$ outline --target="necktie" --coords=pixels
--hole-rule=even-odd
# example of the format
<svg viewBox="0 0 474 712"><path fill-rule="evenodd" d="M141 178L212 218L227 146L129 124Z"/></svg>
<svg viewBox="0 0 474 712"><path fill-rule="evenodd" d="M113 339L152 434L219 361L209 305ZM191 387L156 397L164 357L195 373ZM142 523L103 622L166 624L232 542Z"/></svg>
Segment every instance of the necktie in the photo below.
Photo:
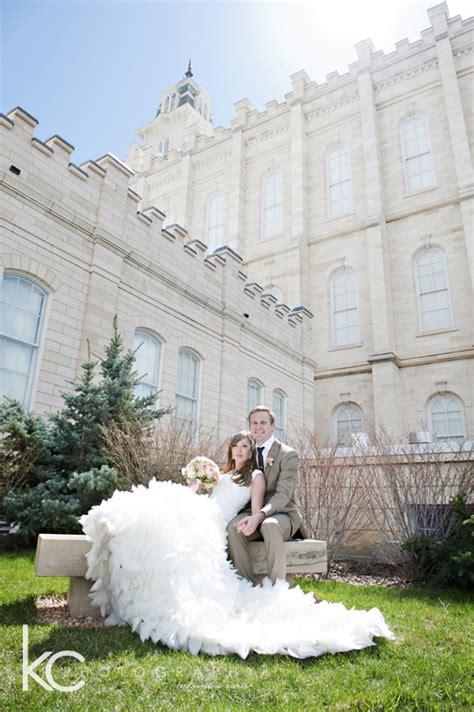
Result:
<svg viewBox="0 0 474 712"><path fill-rule="evenodd" d="M257 447L257 464L259 469L263 472L264 470L264 465L263 452L264 448L263 446L261 447Z"/></svg>

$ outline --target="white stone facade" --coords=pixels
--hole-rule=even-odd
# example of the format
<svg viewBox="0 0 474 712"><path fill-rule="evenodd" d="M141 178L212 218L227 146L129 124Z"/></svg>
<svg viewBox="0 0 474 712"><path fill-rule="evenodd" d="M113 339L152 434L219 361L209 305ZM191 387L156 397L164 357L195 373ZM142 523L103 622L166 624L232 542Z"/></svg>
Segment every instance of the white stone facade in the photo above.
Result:
<svg viewBox="0 0 474 712"><path fill-rule="evenodd" d="M1 185L5 201L2 209L0 258L7 273L28 275L47 291L48 299L33 404L41 412L57 407L67 378L75 378L89 339L96 354L109 338L114 313L130 346L136 328L154 333L162 343L160 384L163 403L174 403L178 349L193 349L201 360L199 419L206 426L221 424L222 435L241 427L247 406L247 379L254 377L264 384L263 399L270 403L274 388L287 394L287 423L312 425L324 439L336 435L336 415L344 405L360 409L364 429L383 423L394 435L432 425L430 408L436 397L455 398L466 438L474 438L473 231L474 184L472 162L474 136L472 40L474 21L450 17L445 2L427 11L431 25L417 42L400 41L389 55L374 50L369 40L356 44L358 59L343 76L333 72L319 87L302 70L291 76L292 90L281 104L273 101L260 113L245 99L238 102L230 129L211 128L209 98L191 77L165 89L157 116L138 132L142 145L132 144L125 165L110 156L76 167L70 163L71 147L57 136L43 143L32 137L35 120L19 110L2 119ZM166 105L167 98L187 84L209 104L207 118L190 103ZM425 256L433 255L434 295L422 282ZM279 288L285 304L308 309L292 312L261 295ZM212 229L218 243L232 249L205 256ZM440 319L441 328L428 328L429 320ZM185 228L161 229L171 221ZM10 171L11 164L22 170L19 176Z"/></svg>
<svg viewBox="0 0 474 712"><path fill-rule="evenodd" d="M78 374L80 365L87 357L89 342L92 354L100 355L111 335L114 314L127 346L132 347L136 328L152 334L161 341L159 385L162 405L175 405L179 349L187 348L200 359L197 419L200 424L226 436L244 426L247 409L247 379L256 376L264 385L263 397L271 402L273 389L282 389L287 395L287 421L301 425L313 423L313 382L314 364L309 357L311 336L310 315L301 311L288 314L260 296L259 291L249 283L241 269L241 258L229 249L205 260L205 247L178 226L162 229L164 215L154 208L137 212L138 196L129 189L130 169L111 155L78 167L70 162L72 146L56 135L44 143L32 136L37 121L20 108L1 118L1 169L2 207L0 260L4 274L21 276L46 291L46 304L30 406L43 413L61 406L61 394Z"/></svg>
<svg viewBox="0 0 474 712"><path fill-rule="evenodd" d="M375 51L369 39L356 45L358 59L343 76L333 72L320 87L302 71L291 76L292 90L282 103L271 101L264 112L257 112L246 98L236 103L236 116L229 129L216 128L212 135L189 136L178 150L161 159L152 143L131 146L128 162L137 172L131 182L144 197L144 202L169 212L192 233L208 244L210 201L219 193L224 198L223 241L244 257L244 270L266 290L278 287L289 305L305 304L315 316L312 358L316 361L314 398L315 426L323 438L335 435L334 415L345 402L362 408L364 429L383 423L394 435L431 425L430 404L435 397L454 397L464 422L464 436L474 438L473 300L472 289L474 267L473 228L474 183L471 157L474 137L472 44L474 21L450 16L445 2L428 10L430 25L417 42L400 41L392 54ZM450 300L451 314L438 329L421 325L414 261L428 248L444 255L449 288L424 300ZM342 270L353 271L357 283L358 337L343 345L333 343L330 280ZM330 215L329 161L334 150L350 155L350 195L340 215ZM281 175L281 222L272 238L264 238L265 179L276 172ZM424 176L410 177L410 145L404 141L404 127L413 127L413 120L424 124L424 144L412 161L429 164ZM159 115L151 124L159 137L162 120Z"/></svg>

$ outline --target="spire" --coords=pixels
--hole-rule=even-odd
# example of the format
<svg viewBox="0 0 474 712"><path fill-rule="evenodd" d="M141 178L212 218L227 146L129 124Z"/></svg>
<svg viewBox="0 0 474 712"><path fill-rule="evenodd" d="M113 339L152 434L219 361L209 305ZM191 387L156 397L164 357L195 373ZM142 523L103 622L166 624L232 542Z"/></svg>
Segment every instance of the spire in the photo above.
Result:
<svg viewBox="0 0 474 712"><path fill-rule="evenodd" d="M186 74L185 72L185 77L189 78L193 77L193 75L191 65L191 59L190 59L188 64L188 68Z"/></svg>

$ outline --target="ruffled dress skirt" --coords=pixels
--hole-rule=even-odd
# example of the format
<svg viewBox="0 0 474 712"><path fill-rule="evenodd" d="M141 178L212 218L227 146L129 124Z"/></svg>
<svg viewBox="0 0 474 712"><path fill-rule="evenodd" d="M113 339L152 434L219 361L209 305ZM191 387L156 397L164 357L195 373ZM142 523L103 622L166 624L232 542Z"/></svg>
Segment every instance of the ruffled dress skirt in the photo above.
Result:
<svg viewBox="0 0 474 712"><path fill-rule="evenodd" d="M117 492L108 500L93 508L81 520L85 534L93 541L87 557L87 578L94 580L91 595L93 605L99 606L108 626L129 624L143 641L149 639L177 650L214 655L236 654L245 659L251 651L261 654L284 654L300 658L360 649L374 644L374 637L394 638L377 607L367 611L345 608L341 603L315 602L312 593L305 594L299 587L289 588L287 582L279 581L274 585L266 578L260 588L238 577L227 558L224 516L219 505L209 497L196 495L186 487L175 483L152 481L148 487L140 486L129 492Z"/></svg>

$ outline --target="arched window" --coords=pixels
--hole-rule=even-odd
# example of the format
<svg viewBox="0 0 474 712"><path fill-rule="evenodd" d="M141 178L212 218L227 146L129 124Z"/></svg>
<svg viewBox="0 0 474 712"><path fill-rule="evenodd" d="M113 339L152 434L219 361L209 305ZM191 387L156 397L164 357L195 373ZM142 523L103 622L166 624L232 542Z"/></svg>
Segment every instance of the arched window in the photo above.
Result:
<svg viewBox="0 0 474 712"><path fill-rule="evenodd" d="M264 238L269 238L283 232L283 175L282 171L275 171L264 179L263 186L262 223L262 234Z"/></svg>
<svg viewBox="0 0 474 712"><path fill-rule="evenodd" d="M335 414L335 426L337 442L340 445L349 445L351 441L351 435L357 433L363 432L363 416L361 408L357 405L352 403L348 403L338 408Z"/></svg>
<svg viewBox="0 0 474 712"><path fill-rule="evenodd" d="M176 94L174 91L171 95L170 100L170 111L174 109L176 104Z"/></svg>
<svg viewBox="0 0 474 712"><path fill-rule="evenodd" d="M45 291L28 279L16 275L6 274L0 284L0 397L7 396L18 401L28 408L31 402L32 388L38 360L38 352L44 317L47 295Z"/></svg>
<svg viewBox="0 0 474 712"><path fill-rule="evenodd" d="M417 115L407 119L400 125L400 132L405 175L406 192L412 192L434 185L435 179L428 122L424 117Z"/></svg>
<svg viewBox="0 0 474 712"><path fill-rule="evenodd" d="M276 421L275 434L278 439L283 440L284 432L286 425L286 415L287 395L280 389L273 389L273 413L274 411Z"/></svg>
<svg viewBox="0 0 474 712"><path fill-rule="evenodd" d="M454 324L449 287L446 259L444 251L438 248L433 248L421 251L415 259L415 270L419 318L421 331L428 331L448 327Z"/></svg>
<svg viewBox="0 0 474 712"><path fill-rule="evenodd" d="M196 103L196 107L199 114L202 114L202 99L200 98L198 98Z"/></svg>
<svg viewBox="0 0 474 712"><path fill-rule="evenodd" d="M328 200L328 211L329 217L335 217L350 213L353 209L352 182L351 157L349 146L345 145L338 145L329 152L326 157L327 190Z"/></svg>
<svg viewBox="0 0 474 712"><path fill-rule="evenodd" d="M247 386L247 414L253 408L257 406L262 404L263 398L263 387L262 383L258 380L254 378L249 378Z"/></svg>
<svg viewBox="0 0 474 712"><path fill-rule="evenodd" d="M465 436L465 432L463 412L463 407L459 398L453 395L436 396L430 403L428 408L429 422L429 427L436 435L437 440L447 441L454 444L463 442Z"/></svg>
<svg viewBox="0 0 474 712"><path fill-rule="evenodd" d="M194 422L197 420L200 371L201 361L195 353L188 349L182 348L179 352L177 379L176 402L176 416L181 419Z"/></svg>
<svg viewBox="0 0 474 712"><path fill-rule="evenodd" d="M167 96L164 103L164 113L168 113L170 109L170 95L167 95Z"/></svg>
<svg viewBox="0 0 474 712"><path fill-rule="evenodd" d="M162 157L166 157L167 154L169 149L169 140L168 138L164 138L160 140L159 145L159 152L161 156Z"/></svg>
<svg viewBox="0 0 474 712"><path fill-rule="evenodd" d="M144 397L156 392L159 388L159 376L160 364L161 342L155 337L146 331L136 330L134 337L134 349L136 350L135 363L135 369L142 380L137 385L135 391L135 395L139 397Z"/></svg>
<svg viewBox="0 0 474 712"><path fill-rule="evenodd" d="M203 116L207 121L208 115L208 107L207 102L204 102L203 109Z"/></svg>
<svg viewBox="0 0 474 712"><path fill-rule="evenodd" d="M333 276L330 287L331 299L332 327L332 342L334 346L345 345L360 342L359 321L359 315L357 291L357 277L355 272L351 270L341 270Z"/></svg>
<svg viewBox="0 0 474 712"><path fill-rule="evenodd" d="M210 251L223 244L224 236L224 194L218 194L209 201L207 212L207 243Z"/></svg>

